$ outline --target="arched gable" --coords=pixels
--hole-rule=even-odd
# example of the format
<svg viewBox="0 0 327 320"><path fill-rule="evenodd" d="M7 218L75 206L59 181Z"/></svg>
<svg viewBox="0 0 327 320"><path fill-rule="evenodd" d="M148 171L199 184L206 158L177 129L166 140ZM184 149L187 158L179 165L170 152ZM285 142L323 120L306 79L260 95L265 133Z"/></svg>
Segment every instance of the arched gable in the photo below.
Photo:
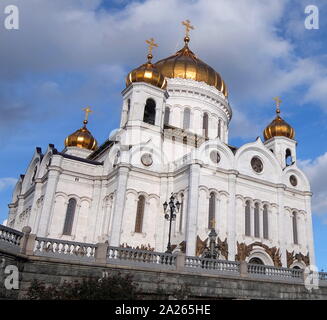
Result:
<svg viewBox="0 0 327 320"><path fill-rule="evenodd" d="M236 152L235 156L235 160L234 169L238 171L242 174L250 176L255 178L277 183L281 182L281 168L279 163L272 153L266 148L259 137L255 142L248 143L239 148ZM258 157L263 163L263 168L262 172L258 173L254 171L251 165L251 161L254 157Z"/></svg>
<svg viewBox="0 0 327 320"><path fill-rule="evenodd" d="M40 148L37 147L28 167L22 184L22 194L24 194L34 183L34 179L38 178L39 176L40 164L42 161L43 156Z"/></svg>

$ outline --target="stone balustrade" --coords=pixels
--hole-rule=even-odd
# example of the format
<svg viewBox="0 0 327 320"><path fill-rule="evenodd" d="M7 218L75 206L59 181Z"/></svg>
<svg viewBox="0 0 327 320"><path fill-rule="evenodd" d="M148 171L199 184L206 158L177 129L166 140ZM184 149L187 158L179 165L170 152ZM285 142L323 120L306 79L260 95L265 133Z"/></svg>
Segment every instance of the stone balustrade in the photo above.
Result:
<svg viewBox="0 0 327 320"><path fill-rule="evenodd" d="M299 269L279 268L270 266L254 264L248 264L247 267L249 276L253 278L262 278L278 280L287 280L298 281L302 282L303 280L303 270Z"/></svg>
<svg viewBox="0 0 327 320"><path fill-rule="evenodd" d="M21 241L23 237L23 232L18 231L14 229L1 225L0 226L0 239L1 247L10 249L14 251L20 251Z"/></svg>
<svg viewBox="0 0 327 320"><path fill-rule="evenodd" d="M176 267L176 255L145 250L134 249L128 248L112 247L108 247L107 256L107 262L110 264L119 264L139 266L155 268L168 269L174 270Z"/></svg>
<svg viewBox="0 0 327 320"><path fill-rule="evenodd" d="M64 240L36 237L35 242L34 250L34 254L37 256L51 257L63 259L74 260L78 260L95 261L95 255L96 245L94 244L69 241Z"/></svg>
<svg viewBox="0 0 327 320"><path fill-rule="evenodd" d="M197 272L223 274L227 274L240 275L240 263L238 262L227 261L212 259L195 257L187 256L186 259L185 264L185 268L188 270Z"/></svg>
<svg viewBox="0 0 327 320"><path fill-rule="evenodd" d="M252 279L273 280L291 283L304 283L305 275L304 270L298 269L279 268L265 265L249 264L243 262L219 260L188 256L180 252L173 254L152 251L118 247L113 247L106 243L101 243L95 244L40 237L31 234L31 227L24 227L22 232L0 225L0 248L13 253L19 253L27 256L31 256L51 258L73 262L77 261L101 265L130 266L156 270L184 272L199 274L227 275ZM319 272L319 284L323 286L327 286L327 273Z"/></svg>

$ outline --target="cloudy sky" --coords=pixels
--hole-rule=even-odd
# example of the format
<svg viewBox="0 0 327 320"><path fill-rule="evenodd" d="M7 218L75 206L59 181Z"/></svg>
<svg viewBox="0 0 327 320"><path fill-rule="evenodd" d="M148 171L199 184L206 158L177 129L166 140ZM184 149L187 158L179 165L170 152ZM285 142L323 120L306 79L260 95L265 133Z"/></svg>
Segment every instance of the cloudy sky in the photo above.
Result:
<svg viewBox="0 0 327 320"><path fill-rule="evenodd" d="M81 108L89 104L95 109L90 119L89 128L100 143L106 139L111 131L118 127L121 104L121 92L124 88L124 77L131 69L145 62L146 50L145 40L153 36L159 45L154 54L156 61L173 53L182 46L184 33L181 21L189 18L196 29L191 34L190 47L196 54L219 72L229 87L230 100L234 113L230 129L230 144L239 146L262 135L262 129L274 118L274 96L282 96L282 116L295 127L298 144L297 156L302 167L309 176L314 194L313 201L315 241L318 268L327 270L327 183L327 51L327 2L323 0L148 0L141 1L111 0L1 0L0 7L0 208L0 223L6 218L12 190L18 175L24 173L36 146L45 150L49 143L53 143L58 150L62 150L64 138L81 126L83 118ZM20 30L5 30L4 25L4 7L13 4L18 6L20 15ZM319 9L319 30L307 30L304 26L306 5L316 5Z"/></svg>

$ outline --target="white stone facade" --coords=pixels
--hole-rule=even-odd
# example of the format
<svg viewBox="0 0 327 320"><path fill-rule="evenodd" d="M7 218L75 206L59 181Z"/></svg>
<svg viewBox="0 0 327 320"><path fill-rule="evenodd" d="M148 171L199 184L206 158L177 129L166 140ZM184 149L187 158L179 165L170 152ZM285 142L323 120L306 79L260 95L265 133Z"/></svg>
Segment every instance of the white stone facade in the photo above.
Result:
<svg viewBox="0 0 327 320"><path fill-rule="evenodd" d="M237 243L260 243L264 246L252 246L246 259L259 258L267 265L275 265L273 260L264 247L279 249L282 266L290 266L286 251L309 256L311 265L315 263L312 227L310 186L306 176L296 165L296 142L284 137L275 137L264 143L260 138L239 148L228 146L228 127L233 113L228 101L216 88L192 80L178 79L168 79L167 91L145 83L133 83L123 91L123 103L120 129L94 152L72 147L59 152L51 144L43 155L38 147L25 174L20 178L14 191L8 219L8 226L21 230L23 226L29 225L38 236L94 243L108 241L111 246L126 244L133 247L149 246L157 251L166 251L169 225L164 216L162 204L174 193L183 204L183 211L178 213L172 227L172 245L178 245L186 241L186 254L194 256L197 251L197 237L204 241L209 236L209 202L211 194L215 194L214 225L219 238L228 242L228 260L234 260L238 250ZM70 198L77 200L70 235L62 235ZM143 118L145 105L148 98L155 100L156 110L154 124L144 123ZM139 196L144 196L145 202L141 231L135 228ZM263 162L263 172L256 173L250 164L254 156ZM245 207L250 204L250 234L246 235ZM288 148L291 152L292 164L286 166L285 153ZM142 163L141 158L143 154L149 154L147 166ZM208 130L202 129L206 112L208 119ZM303 261L293 261L292 266L305 267ZM266 237L264 233L264 214L268 217ZM213 161L212 151L219 154L219 163ZM169 121L164 124L167 106L170 110ZM190 110L189 121L184 120L185 108ZM255 222L254 208L258 208L259 224ZM295 176L298 183L294 187L290 181L290 176ZM296 220L297 242L293 236L294 220Z"/></svg>

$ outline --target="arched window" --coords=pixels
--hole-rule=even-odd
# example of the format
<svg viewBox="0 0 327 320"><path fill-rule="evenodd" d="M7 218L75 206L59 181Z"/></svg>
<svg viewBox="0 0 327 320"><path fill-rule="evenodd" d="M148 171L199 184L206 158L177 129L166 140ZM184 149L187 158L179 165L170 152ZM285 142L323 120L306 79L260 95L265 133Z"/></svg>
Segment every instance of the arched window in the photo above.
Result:
<svg viewBox="0 0 327 320"><path fill-rule="evenodd" d="M150 98L148 99L147 99L144 111L144 115L143 120L145 122L153 125L155 124L156 108L156 104L154 100Z"/></svg>
<svg viewBox="0 0 327 320"><path fill-rule="evenodd" d="M263 237L264 239L268 239L269 235L268 230L269 225L268 222L268 206L266 205L264 205L263 210Z"/></svg>
<svg viewBox="0 0 327 320"><path fill-rule="evenodd" d="M292 155L290 149L287 149L285 155L285 161L287 166L293 165L292 164Z"/></svg>
<svg viewBox="0 0 327 320"><path fill-rule="evenodd" d="M209 203L209 207L208 224L208 228L210 229L215 228L215 217L216 211L216 196L214 192L211 192L210 194Z"/></svg>
<svg viewBox="0 0 327 320"><path fill-rule="evenodd" d="M294 244L298 244L298 238L297 221L297 216L296 212L293 212L292 220L293 230L293 242Z"/></svg>
<svg viewBox="0 0 327 320"><path fill-rule="evenodd" d="M138 200L136 216L135 225L135 232L138 233L142 233L143 221L145 205L145 197L141 195Z"/></svg>
<svg viewBox="0 0 327 320"><path fill-rule="evenodd" d="M184 110L183 121L183 129L189 129L190 127L190 114L191 116L190 110L191 109L187 108Z"/></svg>
<svg viewBox="0 0 327 320"><path fill-rule="evenodd" d="M255 257L256 258L251 258L249 262L249 264L253 264L264 265L263 261L259 258Z"/></svg>
<svg viewBox="0 0 327 320"><path fill-rule="evenodd" d="M130 99L128 99L127 104L127 109L126 124L128 122L130 114L131 103Z"/></svg>
<svg viewBox="0 0 327 320"><path fill-rule="evenodd" d="M169 125L170 115L170 108L168 107L165 108L164 121L164 125Z"/></svg>
<svg viewBox="0 0 327 320"><path fill-rule="evenodd" d="M251 236L251 210L250 201L246 201L245 210L245 235L247 236Z"/></svg>
<svg viewBox="0 0 327 320"><path fill-rule="evenodd" d="M221 119L219 119L218 122L218 138L221 138Z"/></svg>
<svg viewBox="0 0 327 320"><path fill-rule="evenodd" d="M183 144L187 144L187 136L184 136L183 139Z"/></svg>
<svg viewBox="0 0 327 320"><path fill-rule="evenodd" d="M179 226L179 232L182 232L183 220L184 203L184 194L181 194L180 206L179 215L180 213Z"/></svg>
<svg viewBox="0 0 327 320"><path fill-rule="evenodd" d="M259 203L256 203L254 209L254 236L258 238L260 237L260 228L259 207Z"/></svg>
<svg viewBox="0 0 327 320"><path fill-rule="evenodd" d="M206 138L208 137L208 119L209 121L208 114L206 113L204 113L203 118L203 133Z"/></svg>
<svg viewBox="0 0 327 320"><path fill-rule="evenodd" d="M66 214L63 231L63 235L71 235L73 225L74 217L76 209L76 203L77 205L76 199L73 198L69 199Z"/></svg>

